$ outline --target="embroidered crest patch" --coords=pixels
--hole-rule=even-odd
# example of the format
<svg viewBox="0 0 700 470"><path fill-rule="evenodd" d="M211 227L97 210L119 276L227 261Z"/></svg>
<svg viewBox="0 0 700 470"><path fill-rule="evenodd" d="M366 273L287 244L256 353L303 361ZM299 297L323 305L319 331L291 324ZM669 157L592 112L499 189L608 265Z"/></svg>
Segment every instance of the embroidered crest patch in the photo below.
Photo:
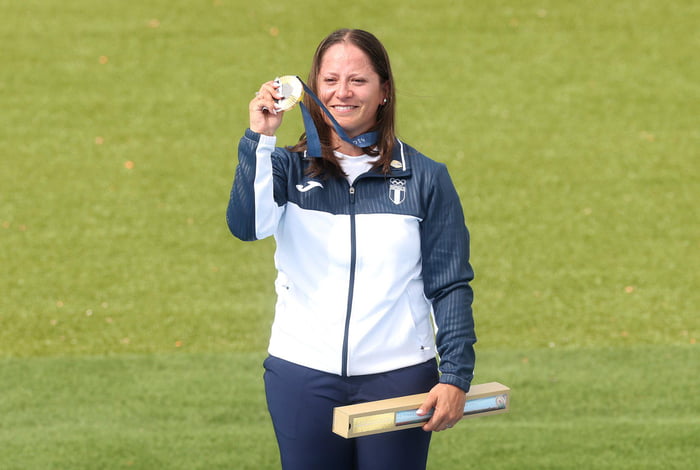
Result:
<svg viewBox="0 0 700 470"><path fill-rule="evenodd" d="M406 193L406 180L397 178L391 178L389 182L389 199L396 205L400 204L404 201Z"/></svg>

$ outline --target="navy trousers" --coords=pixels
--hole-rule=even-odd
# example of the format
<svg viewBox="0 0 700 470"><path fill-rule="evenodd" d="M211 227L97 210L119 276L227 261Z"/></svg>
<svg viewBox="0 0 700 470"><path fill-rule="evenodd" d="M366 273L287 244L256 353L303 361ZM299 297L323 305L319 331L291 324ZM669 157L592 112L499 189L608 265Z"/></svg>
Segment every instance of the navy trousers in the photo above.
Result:
<svg viewBox="0 0 700 470"><path fill-rule="evenodd" d="M438 372L436 360L432 360L425 363L385 373L350 377L343 377L300 366L275 357L268 357L264 363L265 370L264 378L267 401L280 451L283 470L425 470L431 434L418 428L347 439L332 433L333 407L426 392L438 382Z"/></svg>

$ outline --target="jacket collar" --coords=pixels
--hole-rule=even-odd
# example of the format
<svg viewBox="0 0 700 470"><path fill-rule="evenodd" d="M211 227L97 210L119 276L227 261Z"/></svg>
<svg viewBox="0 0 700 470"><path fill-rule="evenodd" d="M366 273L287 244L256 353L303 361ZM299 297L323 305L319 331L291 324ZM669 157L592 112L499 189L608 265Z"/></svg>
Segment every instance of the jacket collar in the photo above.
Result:
<svg viewBox="0 0 700 470"><path fill-rule="evenodd" d="M389 176L394 177L410 177L412 173L411 171L409 159L407 157L407 150L406 145L397 138L392 154L392 159L390 163L390 171ZM383 174L370 171L365 175L370 176L384 176ZM303 159L316 158L320 158L308 155L306 149L303 154Z"/></svg>
<svg viewBox="0 0 700 470"><path fill-rule="evenodd" d="M408 159L407 158L405 146L399 139L396 139L396 144L393 150L392 161L390 162L391 172L391 176L398 177L406 177L411 175L411 171Z"/></svg>

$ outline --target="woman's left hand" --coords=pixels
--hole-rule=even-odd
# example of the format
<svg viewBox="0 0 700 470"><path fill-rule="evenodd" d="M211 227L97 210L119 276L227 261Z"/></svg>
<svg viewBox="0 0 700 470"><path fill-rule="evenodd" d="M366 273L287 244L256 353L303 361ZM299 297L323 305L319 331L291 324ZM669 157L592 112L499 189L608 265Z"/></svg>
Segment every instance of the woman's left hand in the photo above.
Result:
<svg viewBox="0 0 700 470"><path fill-rule="evenodd" d="M459 420L463 418L466 399L466 393L461 389L453 385L440 383L433 387L428 396L419 409L417 413L420 417L434 408L434 412L430 420L422 427L424 431L442 431L453 427Z"/></svg>

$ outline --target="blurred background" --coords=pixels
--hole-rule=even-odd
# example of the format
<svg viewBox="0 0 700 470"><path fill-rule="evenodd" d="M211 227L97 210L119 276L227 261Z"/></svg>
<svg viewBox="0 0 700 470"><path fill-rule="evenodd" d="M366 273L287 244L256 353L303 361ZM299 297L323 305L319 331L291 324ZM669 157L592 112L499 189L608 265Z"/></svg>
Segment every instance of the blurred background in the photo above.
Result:
<svg viewBox="0 0 700 470"><path fill-rule="evenodd" d="M224 215L235 167L237 142L247 126L247 106L261 83L284 73L306 77L315 48L322 38L338 27L366 28L380 38L389 52L398 89L398 132L401 139L447 166L460 194L471 234L478 344L475 384L495 380L513 387L511 413L465 421L453 430L434 436L429 468L545 469L574 468L690 468L700 457L696 443L700 430L699 368L700 164L700 67L698 63L700 4L693 1L466 1L244 2L236 0L0 1L0 463L6 469L179 468L279 469L274 437L264 403L261 375L274 304L273 240L243 243L229 235ZM287 112L277 144L293 144L304 129L297 109Z"/></svg>

